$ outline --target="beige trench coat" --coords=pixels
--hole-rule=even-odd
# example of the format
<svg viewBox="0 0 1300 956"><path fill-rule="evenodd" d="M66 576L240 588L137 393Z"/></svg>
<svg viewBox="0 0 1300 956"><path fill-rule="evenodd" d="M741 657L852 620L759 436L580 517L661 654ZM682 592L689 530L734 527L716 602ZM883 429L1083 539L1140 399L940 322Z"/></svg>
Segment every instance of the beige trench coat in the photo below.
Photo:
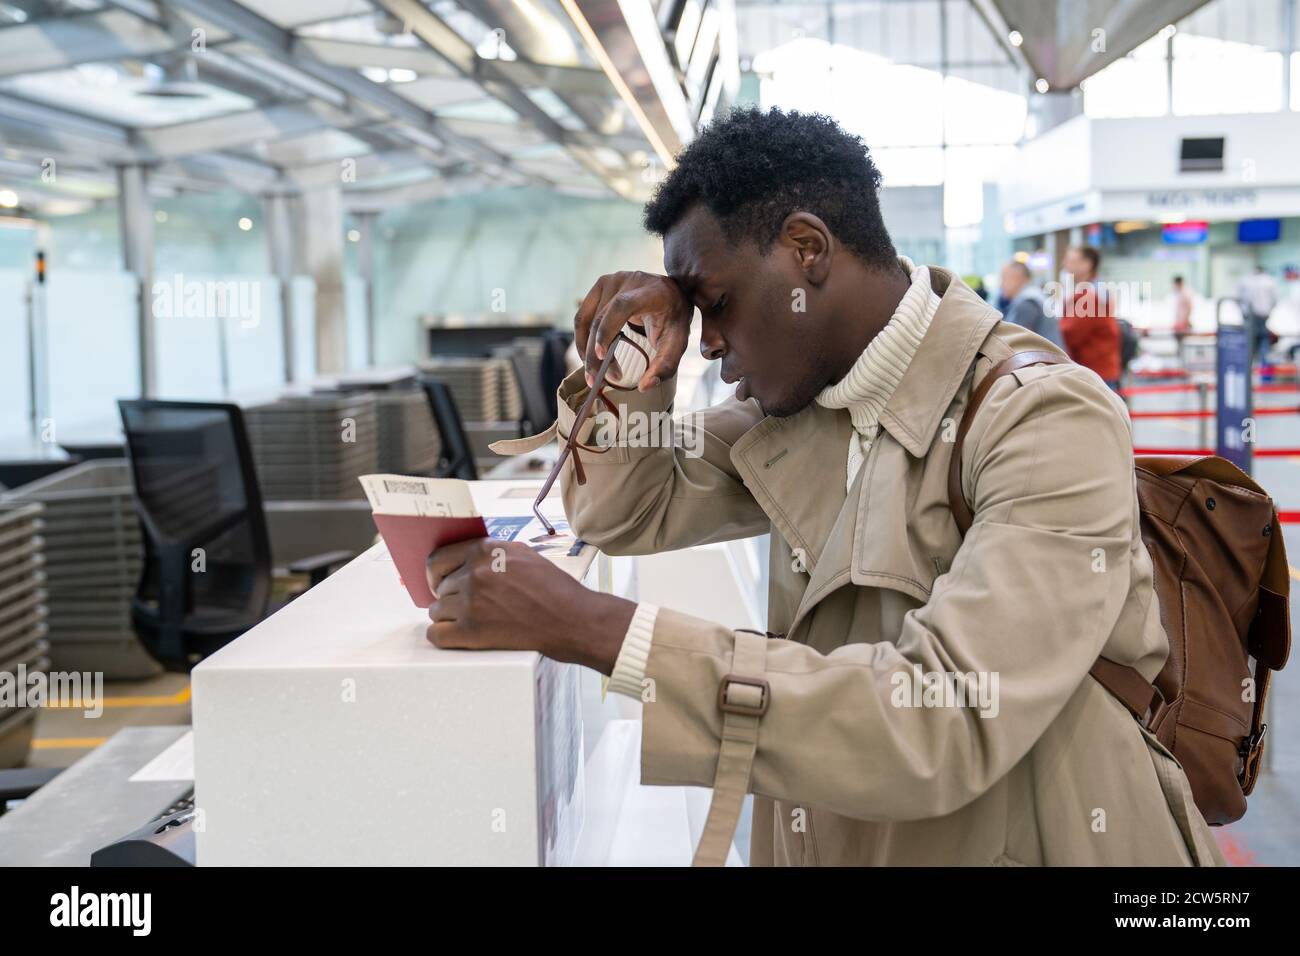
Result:
<svg viewBox="0 0 1300 956"><path fill-rule="evenodd" d="M764 417L755 403L732 400L684 418L704 433L703 454L687 455L682 447L622 447L582 456L589 480L579 488L568 465L561 486L575 532L611 554L651 553L771 532L769 627L763 676L770 686L770 706L759 722L749 789L756 795L751 862L760 865L1222 865L1223 860L1174 757L1087 673L1100 652L1153 678L1168 654L1152 584L1152 565L1139 534L1131 433L1123 404L1094 373L1075 365L1030 367L1000 380L990 391L966 439L961 479L976 520L963 541L948 510L946 479L953 437L973 384L996 362L1017 350L1053 348L1045 340L1007 322L949 271L931 268L933 285L943 302L881 421L882 429L846 495L849 414L813 405L786 419ZM736 634L723 626L662 608L646 670L655 698L644 707L642 775L647 784L712 786L720 758L719 683L731 669ZM996 675L996 708L927 696L915 688L944 674ZM550 431L509 449L514 452L568 432L587 387L577 372L560 387L560 419ZM632 410L670 412L676 383L671 379L646 394L610 392Z"/></svg>

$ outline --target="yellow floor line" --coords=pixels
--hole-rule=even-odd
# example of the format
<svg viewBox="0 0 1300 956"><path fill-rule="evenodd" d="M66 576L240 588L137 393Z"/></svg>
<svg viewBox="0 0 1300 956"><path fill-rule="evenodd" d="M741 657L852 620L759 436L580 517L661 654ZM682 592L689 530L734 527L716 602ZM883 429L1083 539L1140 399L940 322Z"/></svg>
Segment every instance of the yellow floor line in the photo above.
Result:
<svg viewBox="0 0 1300 956"><path fill-rule="evenodd" d="M32 741L31 748L37 750L54 749L83 749L97 747L105 743L108 738L104 737L84 737L82 738L39 738Z"/></svg>
<svg viewBox="0 0 1300 956"><path fill-rule="evenodd" d="M172 695L105 697L101 703L104 708L154 707L180 706L189 702L191 698L191 688L187 684L182 690ZM47 709L87 709L80 699L66 702L45 704Z"/></svg>

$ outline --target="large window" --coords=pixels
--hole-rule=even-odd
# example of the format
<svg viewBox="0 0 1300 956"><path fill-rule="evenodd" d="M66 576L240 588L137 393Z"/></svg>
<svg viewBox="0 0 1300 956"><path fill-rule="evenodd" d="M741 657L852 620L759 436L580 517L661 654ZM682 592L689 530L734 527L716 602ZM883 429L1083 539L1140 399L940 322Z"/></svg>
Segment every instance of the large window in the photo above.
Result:
<svg viewBox="0 0 1300 956"><path fill-rule="evenodd" d="M1117 60L1082 83L1085 114L1095 118L1151 117L1163 115L1168 111L1169 91L1167 54L1168 42L1166 37L1157 35L1140 45L1128 55Z"/></svg>
<svg viewBox="0 0 1300 956"><path fill-rule="evenodd" d="M1284 109L1283 54L1256 45L1210 37L1190 35L1181 32L1173 37L1173 112L1178 115L1196 115L1234 113L1272 112Z"/></svg>
<svg viewBox="0 0 1300 956"><path fill-rule="evenodd" d="M1083 83L1086 114L1093 117L1137 117L1166 115L1202 115L1267 112L1300 107L1300 82L1296 78L1297 54L1291 53L1297 37L1287 35L1286 5L1295 0L1215 0L1142 44ZM1288 55L1293 63L1289 90L1286 85L1284 64Z"/></svg>
<svg viewBox="0 0 1300 956"><path fill-rule="evenodd" d="M987 186L997 181L1025 131L1027 115L1027 79L967 0L866 0L862 2L815 3L739 0L737 7L742 66L757 74L760 105L827 113L866 142L888 190L898 189L889 213L901 247L927 258L979 260L977 269L992 269L1010 249L992 248L975 253L970 238L993 211L986 207Z"/></svg>

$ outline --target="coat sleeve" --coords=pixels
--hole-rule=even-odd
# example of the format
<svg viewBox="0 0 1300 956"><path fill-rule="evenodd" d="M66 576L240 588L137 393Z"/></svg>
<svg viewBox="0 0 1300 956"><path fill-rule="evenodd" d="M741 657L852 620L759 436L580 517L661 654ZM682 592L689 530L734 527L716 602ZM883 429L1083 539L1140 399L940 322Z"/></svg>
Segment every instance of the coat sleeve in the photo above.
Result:
<svg viewBox="0 0 1300 956"><path fill-rule="evenodd" d="M764 675L770 686L770 707L759 725L751 791L865 820L894 821L945 816L981 795L1024 757L1084 679L1119 617L1129 588L1131 554L1137 535L1131 438L1121 407L1095 375L1075 365L1033 369L995 383L967 439L963 472L976 519L948 571L936 580L928 603L906 614L896 642L849 643L827 654L794 642L769 638ZM718 685L732 667L733 631L661 608L646 669L654 684L654 701L643 708L643 781L656 784L712 785L721 728ZM910 682L933 674L985 675L990 697L971 706L915 706Z"/></svg>
<svg viewBox="0 0 1300 956"><path fill-rule="evenodd" d="M610 445L607 451L598 454L578 449L588 482L579 486L571 461L560 475L565 509L575 533L609 554L647 554L762 534L770 530L770 521L746 488L730 458L731 446L763 417L755 401L740 402L732 398L716 406L672 420L675 376L646 392L607 390L620 411L618 419L606 410L588 419L579 430L579 440L590 445ZM588 390L581 369L566 378L559 390L557 436L562 442L569 434Z"/></svg>

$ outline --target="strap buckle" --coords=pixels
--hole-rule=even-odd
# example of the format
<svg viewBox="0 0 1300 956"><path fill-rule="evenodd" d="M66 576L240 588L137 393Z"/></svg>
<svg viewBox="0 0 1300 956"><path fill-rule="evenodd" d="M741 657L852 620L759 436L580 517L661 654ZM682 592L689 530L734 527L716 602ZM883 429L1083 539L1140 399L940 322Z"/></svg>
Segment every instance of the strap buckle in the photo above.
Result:
<svg viewBox="0 0 1300 956"><path fill-rule="evenodd" d="M718 697L718 707L724 713L759 718L767 712L770 702L770 684L766 679L747 677L732 673L724 676L719 686ZM757 688L759 692L757 703L748 703L738 700L732 701L729 692L736 685ZM746 697L752 696L752 693L746 693Z"/></svg>
<svg viewBox="0 0 1300 956"><path fill-rule="evenodd" d="M1249 795L1253 787L1259 771L1263 748L1263 743L1269 724L1263 723L1258 732L1252 732L1244 738L1238 752L1243 762L1239 780L1245 794Z"/></svg>
<svg viewBox="0 0 1300 956"><path fill-rule="evenodd" d="M1159 726L1170 707L1161 690L1153 684L1153 695L1146 714L1144 715L1145 719L1140 721L1145 727L1154 732Z"/></svg>

